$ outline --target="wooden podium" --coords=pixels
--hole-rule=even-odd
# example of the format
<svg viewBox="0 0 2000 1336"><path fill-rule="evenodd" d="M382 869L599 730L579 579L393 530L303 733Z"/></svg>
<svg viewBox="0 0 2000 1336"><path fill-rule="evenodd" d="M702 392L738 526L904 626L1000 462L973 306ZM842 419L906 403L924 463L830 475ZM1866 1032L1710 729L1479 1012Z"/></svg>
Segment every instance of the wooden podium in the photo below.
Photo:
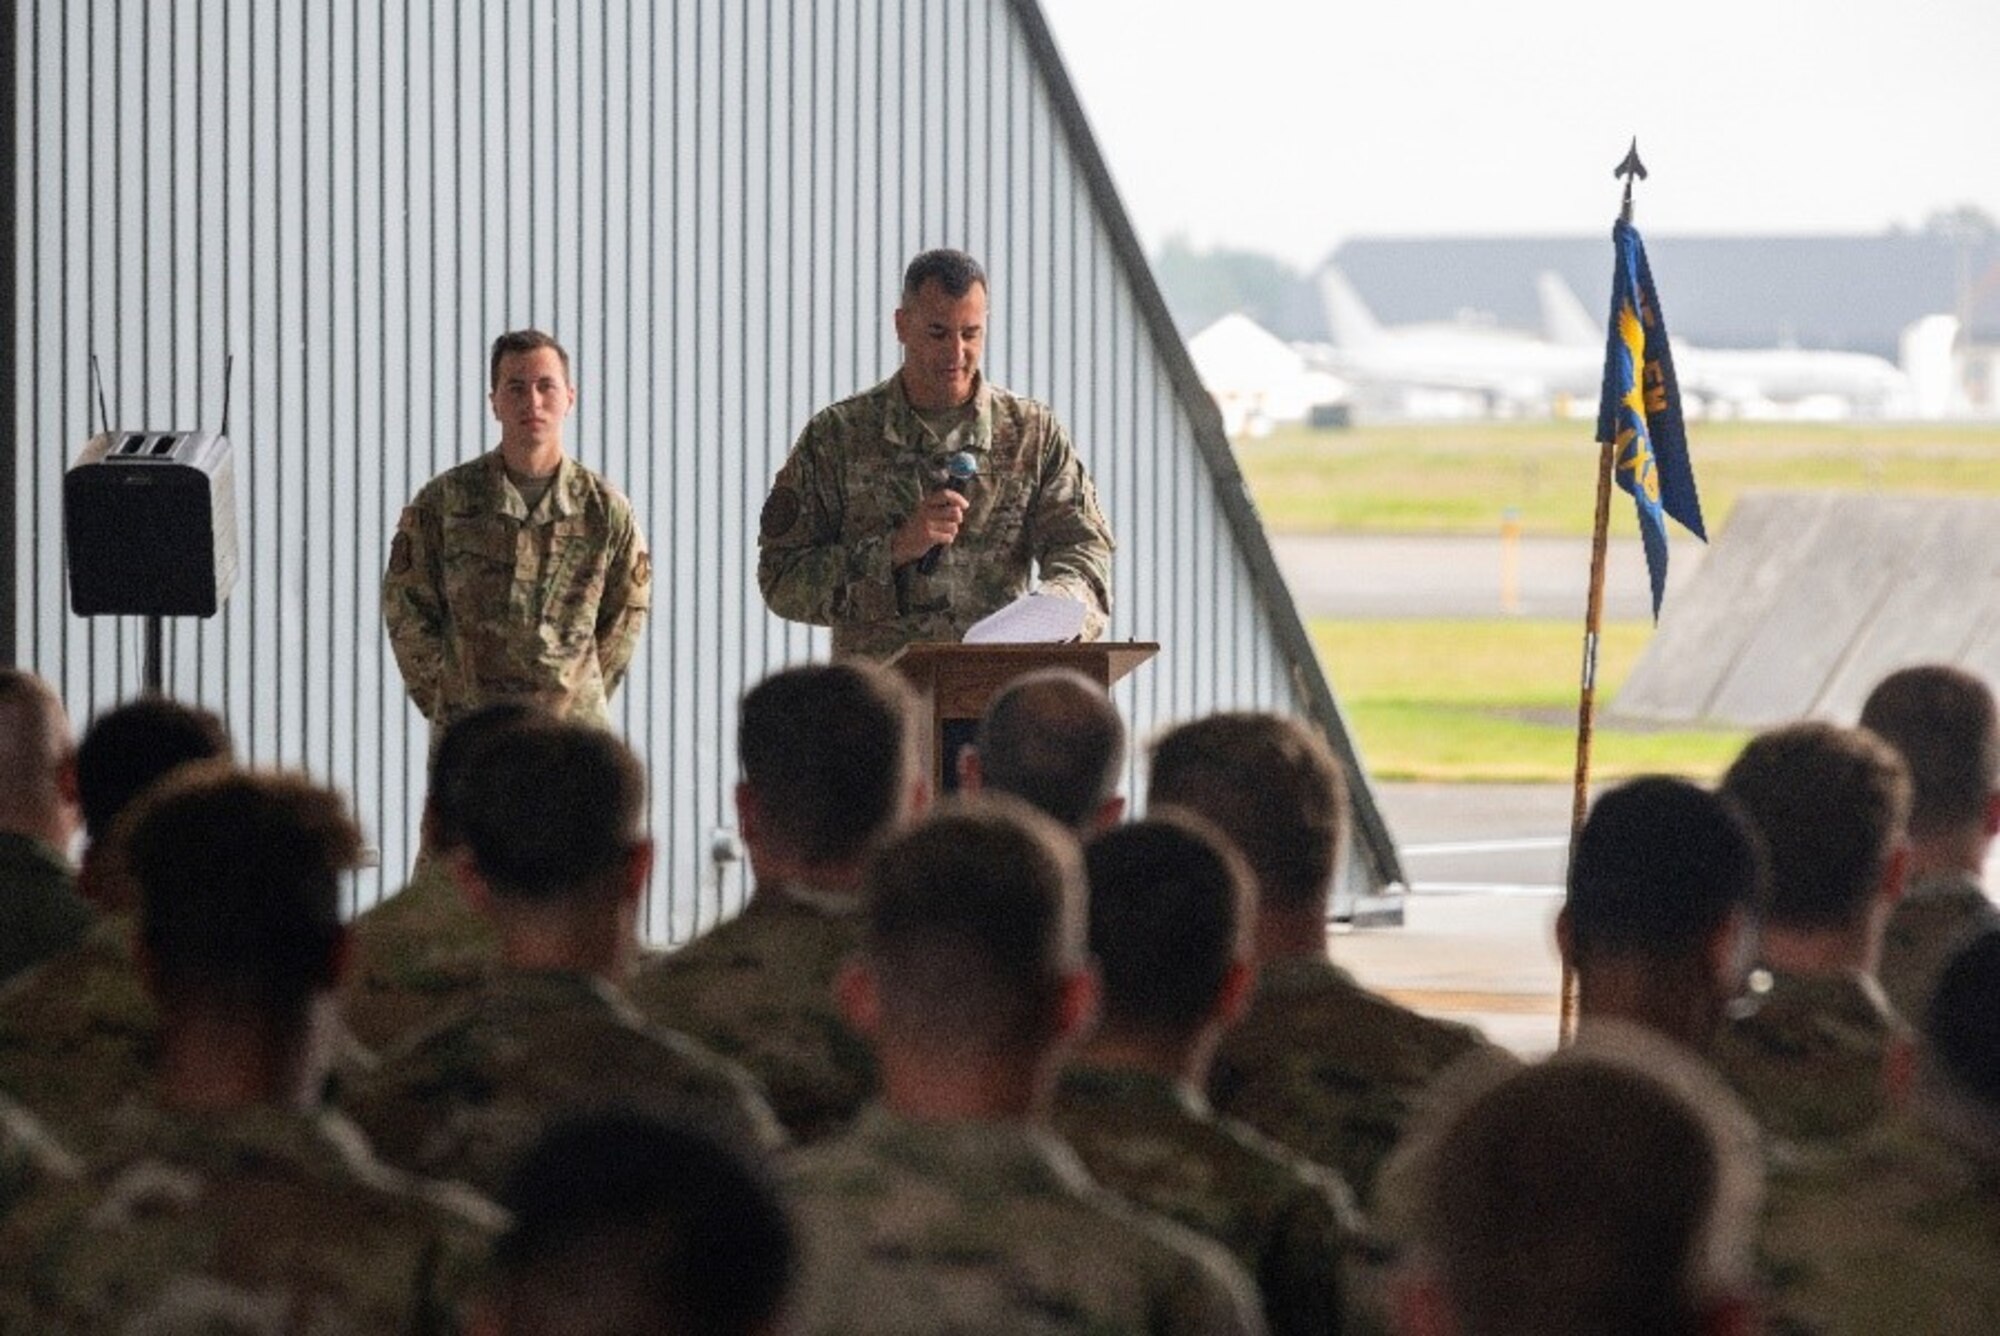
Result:
<svg viewBox="0 0 2000 1336"><path fill-rule="evenodd" d="M1072 668L1107 689L1160 651L1157 642L1099 642L1079 643L968 644L941 642L914 643L889 659L924 696L924 744L931 757L933 793L948 792L947 770L956 760L944 754L948 724L977 723L992 698L1017 677L1044 668Z"/></svg>

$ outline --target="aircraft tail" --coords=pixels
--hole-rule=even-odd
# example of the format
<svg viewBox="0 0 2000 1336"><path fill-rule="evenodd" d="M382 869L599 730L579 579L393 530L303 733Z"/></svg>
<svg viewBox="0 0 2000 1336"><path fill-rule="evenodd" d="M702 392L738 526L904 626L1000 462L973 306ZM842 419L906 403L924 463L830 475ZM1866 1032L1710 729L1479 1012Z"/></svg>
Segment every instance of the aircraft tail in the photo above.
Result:
<svg viewBox="0 0 2000 1336"><path fill-rule="evenodd" d="M1353 349L1379 343L1382 333L1382 327L1347 279L1336 266L1329 264L1321 270L1319 284L1325 313L1333 341L1339 348Z"/></svg>
<svg viewBox="0 0 2000 1336"><path fill-rule="evenodd" d="M1536 282L1544 336L1554 344L1570 347L1594 347L1605 338L1604 327L1592 319L1568 283L1554 271L1544 270L1538 274Z"/></svg>

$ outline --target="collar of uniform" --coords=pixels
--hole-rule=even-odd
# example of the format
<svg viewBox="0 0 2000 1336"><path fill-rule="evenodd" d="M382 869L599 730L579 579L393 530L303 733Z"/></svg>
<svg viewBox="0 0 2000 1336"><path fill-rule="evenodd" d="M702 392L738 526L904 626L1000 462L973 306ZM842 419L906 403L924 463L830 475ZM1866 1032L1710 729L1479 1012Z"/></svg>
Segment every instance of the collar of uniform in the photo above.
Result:
<svg viewBox="0 0 2000 1336"><path fill-rule="evenodd" d="M924 1176L1008 1186L1015 1190L1067 1194L1090 1190L1091 1180L1074 1152L1054 1134L1039 1124L1010 1120L920 1121L902 1117L878 1102L863 1109L849 1134L853 1143L884 1163L909 1169Z"/></svg>
<svg viewBox="0 0 2000 1336"><path fill-rule="evenodd" d="M1106 1107L1114 1105L1171 1110L1177 1114L1205 1119L1213 1115L1205 1097L1184 1083L1155 1073L1126 1067L1115 1067L1076 1060L1062 1072L1058 1086L1058 1100L1073 1107Z"/></svg>
<svg viewBox="0 0 2000 1336"><path fill-rule="evenodd" d="M1302 954L1269 960L1259 967L1255 992L1259 997L1292 995L1315 992L1331 988L1358 989L1360 985L1348 971L1323 955Z"/></svg>
<svg viewBox="0 0 2000 1336"><path fill-rule="evenodd" d="M477 915L458 886L446 856L424 851L420 853L409 879L399 891L373 906L357 919L357 923L365 923L371 914L382 916L379 921L390 921L400 912L437 907L450 911L462 907L468 917Z"/></svg>
<svg viewBox="0 0 2000 1336"><path fill-rule="evenodd" d="M1753 1015L1768 1010L1822 1014L1886 1032L1902 1027L1875 978L1856 970L1824 975L1811 975L1759 966L1752 972L1751 984L1731 1010L1739 1014Z"/></svg>
<svg viewBox="0 0 2000 1336"><path fill-rule="evenodd" d="M581 466L565 452L560 459L553 481L534 511L529 511L519 493L508 478L504 456L497 446L483 457L492 509L524 523L544 523L570 516L577 508L576 489Z"/></svg>
<svg viewBox="0 0 2000 1336"><path fill-rule="evenodd" d="M900 449L929 456L932 452L929 433L924 429L907 397L899 371L876 388L884 399L883 436L885 442ZM992 437L992 392L982 372L975 372L972 400L975 410L970 427L959 438L959 447L983 461L990 452Z"/></svg>
<svg viewBox="0 0 2000 1336"><path fill-rule="evenodd" d="M778 899L830 918L848 918L858 916L864 907L859 893L826 890L798 883L781 882L773 885L771 899Z"/></svg>

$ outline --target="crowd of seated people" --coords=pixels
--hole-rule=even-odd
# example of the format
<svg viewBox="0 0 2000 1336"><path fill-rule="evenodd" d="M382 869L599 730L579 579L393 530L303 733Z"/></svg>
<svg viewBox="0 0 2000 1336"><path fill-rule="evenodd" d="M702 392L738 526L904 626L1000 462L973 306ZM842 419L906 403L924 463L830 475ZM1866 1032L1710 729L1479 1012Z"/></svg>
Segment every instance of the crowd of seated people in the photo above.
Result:
<svg viewBox="0 0 2000 1336"><path fill-rule="evenodd" d="M338 911L363 839L343 795L308 776L241 765L217 716L158 697L104 711L75 739L58 694L28 672L0 673L0 1333L480 1332L492 1336L630 1336L634 1333L1835 1333L2000 1332L2000 926L1980 876L2000 819L2000 727L1986 686L1954 668L1912 667L1883 680L1856 727L1802 721L1754 737L1714 787L1652 775L1601 792L1576 842L1555 937L1580 1001L1574 1040L1531 1062L1362 986L1329 949L1329 897L1346 855L1348 796L1342 768L1313 728L1275 713L1215 713L1148 740L1143 816L1126 812L1126 729L1102 688L1069 673L1032 673L1000 692L956 766L958 796L929 793L917 698L891 669L842 661L776 672L741 700L736 811L754 882L745 910L669 953L641 953L639 907L653 870L642 759L604 729L510 702L467 713L436 740L417 862L404 889L346 923Z"/></svg>

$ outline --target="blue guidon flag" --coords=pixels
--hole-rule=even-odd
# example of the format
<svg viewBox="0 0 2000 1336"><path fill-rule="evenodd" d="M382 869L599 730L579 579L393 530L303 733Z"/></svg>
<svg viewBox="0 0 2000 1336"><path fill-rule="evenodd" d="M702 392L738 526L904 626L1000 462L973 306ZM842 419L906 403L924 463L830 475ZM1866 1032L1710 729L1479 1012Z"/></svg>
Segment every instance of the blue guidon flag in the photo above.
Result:
<svg viewBox="0 0 2000 1336"><path fill-rule="evenodd" d="M1614 445L1617 484L1635 498L1651 584L1653 613L1657 622L1664 591L1668 562L1666 517L1670 516L1701 540L1706 541L1668 338L1640 233L1622 219L1613 227L1616 256L1604 375L1597 431L1598 440Z"/></svg>

